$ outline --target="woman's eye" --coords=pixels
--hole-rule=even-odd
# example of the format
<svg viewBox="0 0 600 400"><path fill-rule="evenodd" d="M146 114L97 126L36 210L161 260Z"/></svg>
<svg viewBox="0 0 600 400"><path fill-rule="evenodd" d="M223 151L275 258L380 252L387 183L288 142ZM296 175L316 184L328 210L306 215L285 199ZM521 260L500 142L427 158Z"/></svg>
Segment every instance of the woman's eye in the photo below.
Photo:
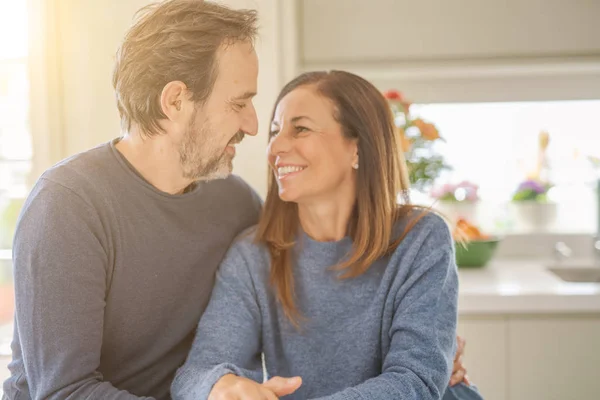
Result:
<svg viewBox="0 0 600 400"><path fill-rule="evenodd" d="M275 137L279 132L278 130L271 130L269 134L271 138L272 137Z"/></svg>
<svg viewBox="0 0 600 400"><path fill-rule="evenodd" d="M297 133L300 133L305 132L310 130L306 127L302 126L296 126L295 128Z"/></svg>

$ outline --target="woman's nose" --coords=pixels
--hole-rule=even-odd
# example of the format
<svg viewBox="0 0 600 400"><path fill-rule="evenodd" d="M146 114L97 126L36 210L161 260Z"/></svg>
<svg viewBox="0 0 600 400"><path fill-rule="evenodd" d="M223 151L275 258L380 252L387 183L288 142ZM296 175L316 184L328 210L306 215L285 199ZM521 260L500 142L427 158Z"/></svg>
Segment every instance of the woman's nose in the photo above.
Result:
<svg viewBox="0 0 600 400"><path fill-rule="evenodd" d="M292 146L291 139L288 134L282 131L281 130L278 134L271 138L269 145L269 153L276 156L282 153L289 152Z"/></svg>

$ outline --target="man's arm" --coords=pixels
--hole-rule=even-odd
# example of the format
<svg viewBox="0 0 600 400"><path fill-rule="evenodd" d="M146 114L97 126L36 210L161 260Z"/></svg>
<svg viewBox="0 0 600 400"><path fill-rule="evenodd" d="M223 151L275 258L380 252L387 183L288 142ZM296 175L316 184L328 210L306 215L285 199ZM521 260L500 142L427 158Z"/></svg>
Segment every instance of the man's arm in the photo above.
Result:
<svg viewBox="0 0 600 400"><path fill-rule="evenodd" d="M192 348L185 363L177 372L171 388L171 394L174 400L194 400L207 399L214 385L225 375L235 375L261 383L263 377L261 357L261 316L252 281L245 258L239 250L240 243L233 243L217 272L215 284L210 301L200 321Z"/></svg>
<svg viewBox="0 0 600 400"><path fill-rule="evenodd" d="M108 257L102 244L104 233L100 222L94 209L71 190L42 178L33 190L24 207L18 223L13 249L16 301L16 321L29 390L33 399L89 399L132 400L140 398L104 382L102 374L98 372L102 343Z"/></svg>

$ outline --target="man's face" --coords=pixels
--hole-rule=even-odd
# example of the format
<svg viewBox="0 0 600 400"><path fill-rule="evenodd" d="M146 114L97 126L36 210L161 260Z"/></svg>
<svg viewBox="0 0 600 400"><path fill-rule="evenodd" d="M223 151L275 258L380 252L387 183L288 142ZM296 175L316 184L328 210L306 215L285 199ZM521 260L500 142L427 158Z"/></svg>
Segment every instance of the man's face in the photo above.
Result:
<svg viewBox="0 0 600 400"><path fill-rule="evenodd" d="M235 145L241 141L246 134L256 135L258 127L257 117L252 100L257 91L258 61L253 45L246 42L239 42L220 49L217 55L217 77L211 94L204 104L196 108L191 116L188 127L183 134L179 146L180 159L184 177L193 180L207 180L225 178L232 172L232 161L235 155Z"/></svg>

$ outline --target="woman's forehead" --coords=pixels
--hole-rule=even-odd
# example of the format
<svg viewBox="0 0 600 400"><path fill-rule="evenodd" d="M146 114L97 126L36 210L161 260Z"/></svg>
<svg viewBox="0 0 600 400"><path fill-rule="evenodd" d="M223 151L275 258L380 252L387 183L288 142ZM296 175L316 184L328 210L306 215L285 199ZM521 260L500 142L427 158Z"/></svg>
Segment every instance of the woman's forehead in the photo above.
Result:
<svg viewBox="0 0 600 400"><path fill-rule="evenodd" d="M274 122L279 122L283 120L290 120L302 116L307 116L313 119L321 119L332 118L333 106L331 101L318 93L313 87L300 87L292 91L282 98L276 108Z"/></svg>

